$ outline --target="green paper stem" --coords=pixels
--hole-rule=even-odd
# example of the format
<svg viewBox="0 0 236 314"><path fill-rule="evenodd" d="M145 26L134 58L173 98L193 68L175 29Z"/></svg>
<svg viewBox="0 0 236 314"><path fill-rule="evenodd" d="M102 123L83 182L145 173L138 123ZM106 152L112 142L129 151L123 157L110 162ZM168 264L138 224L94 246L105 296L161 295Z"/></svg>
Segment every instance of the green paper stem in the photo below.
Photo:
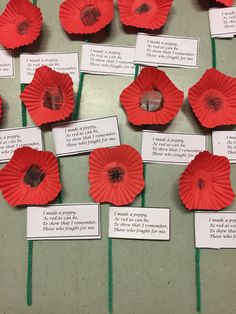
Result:
<svg viewBox="0 0 236 314"><path fill-rule="evenodd" d="M22 122L22 126L25 127L27 126L27 113L26 108L23 102L21 102L21 108ZM26 84L21 83L20 88L21 86L21 93L23 92L25 87L26 87Z"/></svg>
<svg viewBox="0 0 236 314"><path fill-rule="evenodd" d="M34 241L30 240L28 242L28 261L27 278L27 305L30 306L32 305L32 268L33 250L33 242Z"/></svg>
<svg viewBox="0 0 236 314"><path fill-rule="evenodd" d="M137 64L135 64L135 72L134 79L136 79L139 73L139 65Z"/></svg>
<svg viewBox="0 0 236 314"><path fill-rule="evenodd" d="M216 42L215 38L211 38L212 54L212 67L215 68L216 68L217 64L216 51Z"/></svg>
<svg viewBox="0 0 236 314"><path fill-rule="evenodd" d="M33 5L37 5L37 0L33 0Z"/></svg>
<svg viewBox="0 0 236 314"><path fill-rule="evenodd" d="M196 294L196 309L199 314L201 311L201 278L200 273L201 275L200 268L200 254L201 252L199 248L195 248L195 276Z"/></svg>
<svg viewBox="0 0 236 314"><path fill-rule="evenodd" d="M61 204L63 203L62 193L62 189L58 195L58 203ZM61 179L61 158L59 157L57 159L58 161L59 175Z"/></svg>
<svg viewBox="0 0 236 314"><path fill-rule="evenodd" d="M109 314L112 314L113 312L113 270L112 253L112 238L109 238L108 236L108 308Z"/></svg>
<svg viewBox="0 0 236 314"><path fill-rule="evenodd" d="M72 118L73 120L77 120L78 118L79 111L80 107L82 92L84 79L84 74L82 71L80 74L78 89L76 100L75 106L75 110L74 110Z"/></svg>
<svg viewBox="0 0 236 314"><path fill-rule="evenodd" d="M146 189L145 186L142 192L142 197L141 206L144 207L145 207L146 199L146 192L145 194ZM147 166L144 162L143 169L144 182L145 180L146 182L146 174L147 170Z"/></svg>

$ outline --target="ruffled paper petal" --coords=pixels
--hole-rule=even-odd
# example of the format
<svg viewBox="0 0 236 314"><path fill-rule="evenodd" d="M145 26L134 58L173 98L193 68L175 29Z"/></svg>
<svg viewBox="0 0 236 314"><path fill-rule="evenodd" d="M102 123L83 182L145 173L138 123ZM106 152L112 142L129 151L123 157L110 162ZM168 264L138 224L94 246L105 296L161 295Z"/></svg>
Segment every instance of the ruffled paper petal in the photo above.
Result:
<svg viewBox="0 0 236 314"><path fill-rule="evenodd" d="M68 74L64 74L57 72L46 66L42 66L35 71L34 77L32 81L24 90L21 94L21 99L25 105L31 117L35 124L39 126L43 124L59 121L63 120L71 115L74 106L73 87L73 83L71 78Z"/></svg>
<svg viewBox="0 0 236 314"><path fill-rule="evenodd" d="M234 2L234 0L215 0L218 2L223 4L228 7L233 6Z"/></svg>
<svg viewBox="0 0 236 314"><path fill-rule="evenodd" d="M176 115L180 109L182 105L184 96L183 92L176 88L176 87L163 71L151 67L147 67L142 69L139 75L134 82L133 82L126 88L122 92L120 96L120 101L124 108L127 114L129 122L135 125L145 125L158 124L163 125L169 123ZM156 111L148 111L144 110L141 106L141 102L143 95L147 95L148 93L158 91L162 94L163 101L161 107Z"/></svg>
<svg viewBox="0 0 236 314"><path fill-rule="evenodd" d="M90 34L95 33L99 31L111 22L113 17L114 11L113 4L113 0L66 0L61 4L60 9L59 17L62 25L66 32L70 34Z"/></svg>
<svg viewBox="0 0 236 314"><path fill-rule="evenodd" d="M51 152L35 150L29 147L23 147L15 150L14 154L8 163L0 172L0 189L5 199L11 206L24 205L44 205L56 198L61 189L57 159Z"/></svg>
<svg viewBox="0 0 236 314"><path fill-rule="evenodd" d="M120 19L123 24L128 26L132 26L140 28L153 29L151 30L158 29L163 26L166 22L168 15L172 5L173 0L133 0L135 1L127 0L118 0L118 3L120 15Z"/></svg>
<svg viewBox="0 0 236 314"><path fill-rule="evenodd" d="M208 69L197 83L189 89L188 96L189 101L193 111L199 121L204 127L209 128L213 128L217 126L224 125L231 125L236 124L236 78L230 77L217 70L213 68L212 69Z"/></svg>
<svg viewBox="0 0 236 314"><path fill-rule="evenodd" d="M122 145L114 148L100 148L96 149L90 154L89 161L90 170L89 171L89 180L91 185L90 190L90 194L95 202L108 202L118 206L129 204L133 202L135 198L144 188L143 171L143 166L141 156L135 149L128 145Z"/></svg>
<svg viewBox="0 0 236 314"><path fill-rule="evenodd" d="M182 202L188 210L220 210L230 205L233 201L235 197L230 181L230 166L229 161L226 157L214 155L206 151L205 151L198 154L195 158L187 167L180 178L179 185L179 195Z"/></svg>
<svg viewBox="0 0 236 314"><path fill-rule="evenodd" d="M0 44L9 49L12 49L31 44L36 40L39 35L41 31L43 18L42 19L42 14L39 8L31 3L29 0L10 0L0 18Z"/></svg>

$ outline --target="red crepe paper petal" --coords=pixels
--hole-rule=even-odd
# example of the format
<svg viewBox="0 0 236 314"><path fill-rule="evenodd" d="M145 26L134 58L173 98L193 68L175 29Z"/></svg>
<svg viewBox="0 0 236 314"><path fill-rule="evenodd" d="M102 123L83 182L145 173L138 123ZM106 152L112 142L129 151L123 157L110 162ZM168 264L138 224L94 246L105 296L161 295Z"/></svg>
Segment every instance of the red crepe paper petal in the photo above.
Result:
<svg viewBox="0 0 236 314"><path fill-rule="evenodd" d="M70 34L90 34L95 33L99 31L111 22L113 17L114 11L113 4L113 0L66 0L61 4L60 9L59 17L62 25L66 32Z"/></svg>
<svg viewBox="0 0 236 314"><path fill-rule="evenodd" d="M216 1L221 3L224 4L224 5L229 7L233 5L234 4L234 0L216 0Z"/></svg>
<svg viewBox="0 0 236 314"><path fill-rule="evenodd" d="M24 205L43 205L55 199L61 189L57 159L51 152L35 150L29 147L23 147L15 150L14 154L8 163L0 172L0 189L5 199L11 206Z"/></svg>
<svg viewBox="0 0 236 314"><path fill-rule="evenodd" d="M73 87L73 83L71 78L68 74L64 74L57 72L46 66L42 66L35 71L34 77L32 81L24 90L21 94L21 99L25 105L31 117L35 124L39 126L48 123L63 120L71 115L74 106Z"/></svg>
<svg viewBox="0 0 236 314"><path fill-rule="evenodd" d="M124 108L127 114L129 122L135 125L142 125L159 124L163 125L168 123L175 117L182 105L184 96L183 92L176 88L176 87L163 71L150 67L142 69L138 77L126 88L122 92L120 96L120 101ZM157 93L157 91L161 93L162 97L162 102L157 111L147 111L140 106L143 98L145 103L149 103L148 108L151 108L152 104L159 101L157 100L152 100L153 94Z"/></svg>
<svg viewBox="0 0 236 314"><path fill-rule="evenodd" d="M120 19L123 24L128 26L132 26L140 28L153 29L151 30L158 29L163 26L166 22L168 15L172 5L173 0L118 0L118 3L120 15Z"/></svg>
<svg viewBox="0 0 236 314"><path fill-rule="evenodd" d="M99 202L108 202L118 206L129 204L133 202L135 198L144 188L143 169L143 165L141 157L138 151L128 145L123 145L113 148L100 148L96 149L90 154L89 161L90 168L89 173L89 180L91 185L90 190L90 194L94 201Z"/></svg>
<svg viewBox="0 0 236 314"><path fill-rule="evenodd" d="M197 83L189 89L188 96L189 101L193 111L199 121L204 127L209 128L213 128L217 126L224 125L229 125L236 124L236 78L230 77L217 70L213 68L212 69L208 69Z"/></svg>
<svg viewBox="0 0 236 314"><path fill-rule="evenodd" d="M39 8L31 3L29 0L10 0L0 18L0 44L7 48L12 49L31 44L36 40L40 33L42 26L42 20L43 22L42 14Z"/></svg>
<svg viewBox="0 0 236 314"><path fill-rule="evenodd" d="M179 195L182 202L188 210L219 210L228 206L233 202L235 195L232 189L230 181L230 166L229 161L226 157L214 155L206 151L204 151L195 156L194 160L192 160L183 173L180 178L179 185Z"/></svg>
<svg viewBox="0 0 236 314"><path fill-rule="evenodd" d="M2 117L2 99L0 95L0 120Z"/></svg>

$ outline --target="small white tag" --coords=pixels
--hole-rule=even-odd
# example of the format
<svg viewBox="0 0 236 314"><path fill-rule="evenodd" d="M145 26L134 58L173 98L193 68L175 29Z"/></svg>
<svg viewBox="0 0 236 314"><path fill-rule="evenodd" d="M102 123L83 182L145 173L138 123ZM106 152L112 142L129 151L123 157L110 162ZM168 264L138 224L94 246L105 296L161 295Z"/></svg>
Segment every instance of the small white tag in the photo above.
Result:
<svg viewBox="0 0 236 314"><path fill-rule="evenodd" d="M83 44L82 49L82 54L81 58L80 71L82 72L96 74L100 74L107 75L105 74L118 75L131 75L133 76L135 72L135 68L133 63L134 59L135 49L134 47L112 46L102 45L87 44Z"/></svg>
<svg viewBox="0 0 236 314"><path fill-rule="evenodd" d="M144 65L173 67L194 68L198 67L199 42L200 40L196 38L183 37L173 36L155 36L141 33L137 35L136 46L136 51L134 61L136 63Z"/></svg>
<svg viewBox="0 0 236 314"><path fill-rule="evenodd" d="M109 212L109 237L114 238L136 239L153 240L170 240L170 209L166 208L148 208L126 207L110 207Z"/></svg>
<svg viewBox="0 0 236 314"><path fill-rule="evenodd" d="M100 220L100 205L93 203L89 204L71 204L55 205L40 207L27 207L27 240L41 240L86 239L101 239Z"/></svg>
<svg viewBox="0 0 236 314"><path fill-rule="evenodd" d="M13 51L0 48L0 78L14 78L15 76L15 65L13 55Z"/></svg>
<svg viewBox="0 0 236 314"><path fill-rule="evenodd" d="M198 248L212 248L216 249L225 248L236 248L236 211L232 212L217 212L213 213L199 212L195 212L195 246Z"/></svg>
<svg viewBox="0 0 236 314"><path fill-rule="evenodd" d="M230 163L236 163L236 131L213 131L212 133L212 137L213 153L217 155L225 156L229 159Z"/></svg>
<svg viewBox="0 0 236 314"><path fill-rule="evenodd" d="M31 82L33 78L35 70L40 67L45 65L51 68L56 71L69 74L74 82L79 82L79 72L78 53L42 53L38 54L20 54L20 79L21 83L27 83L27 84Z"/></svg>
<svg viewBox="0 0 236 314"><path fill-rule="evenodd" d="M142 146L141 153L143 162L151 163L174 164L187 164L200 152L206 150L206 137L203 135L183 134L171 133L166 133L151 131L146 130L142 132Z"/></svg>
<svg viewBox="0 0 236 314"><path fill-rule="evenodd" d="M99 118L87 120L83 120L72 122L59 124L53 127L53 134L57 156L61 156L78 154L92 151L96 148L107 147L111 147L120 145L120 140L119 133L117 116L113 116L109 117Z"/></svg>
<svg viewBox="0 0 236 314"><path fill-rule="evenodd" d="M28 127L26 128L21 128L1 129L0 132L0 163L4 163L8 161L9 161L13 154L16 149L25 146L29 146L34 149L41 150L43 149L42 138L42 136L40 128L36 127Z"/></svg>
<svg viewBox="0 0 236 314"><path fill-rule="evenodd" d="M213 37L226 38L232 38L235 34L236 36L236 7L228 7L226 8L213 8L209 10L209 19L211 36Z"/></svg>

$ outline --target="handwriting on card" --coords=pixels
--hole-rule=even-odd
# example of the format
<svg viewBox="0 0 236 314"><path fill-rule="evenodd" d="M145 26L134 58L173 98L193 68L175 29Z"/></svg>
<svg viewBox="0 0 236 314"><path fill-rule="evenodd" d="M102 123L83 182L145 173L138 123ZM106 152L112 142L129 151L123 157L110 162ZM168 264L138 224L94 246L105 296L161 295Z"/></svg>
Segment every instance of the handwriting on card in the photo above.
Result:
<svg viewBox="0 0 236 314"><path fill-rule="evenodd" d="M4 129L0 130L0 163L3 163L9 161L13 154L16 149L21 147L24 146L29 146L34 149L42 150L43 148L41 131L40 128L34 127L29 127L27 128Z"/></svg>
<svg viewBox="0 0 236 314"><path fill-rule="evenodd" d="M107 147L111 147L120 145L120 141L118 125L117 116L112 116L110 117L100 118L88 120L82 120L75 122L60 124L54 127L53 128L53 133L57 156L72 155L91 151L96 148Z"/></svg>
<svg viewBox="0 0 236 314"><path fill-rule="evenodd" d="M199 152L205 150L206 144L206 140L205 136L201 135L178 134L176 133L163 133L148 131L142 131L142 146L141 153L143 161L146 162L163 163L170 164L187 163L191 161Z"/></svg>
<svg viewBox="0 0 236 314"><path fill-rule="evenodd" d="M170 212L168 208L147 208L125 207L110 207L109 214L109 237L116 238L146 239L147 240L169 240L169 218Z"/></svg>
<svg viewBox="0 0 236 314"><path fill-rule="evenodd" d="M213 153L217 155L221 155L227 157L231 163L236 163L236 131L214 131L213 130L212 135Z"/></svg>
<svg viewBox="0 0 236 314"><path fill-rule="evenodd" d="M5 78L14 77L15 70L14 69L14 64L13 51L11 50L0 49L0 78Z"/></svg>
<svg viewBox="0 0 236 314"><path fill-rule="evenodd" d="M43 207L27 207L27 239L35 239L37 240L44 239L98 239L101 237L100 228L100 210L98 204L90 203L92 204L71 204L55 205Z"/></svg>
<svg viewBox="0 0 236 314"><path fill-rule="evenodd" d="M228 8L214 8L209 10L210 29L212 37L221 37L230 38L236 35L236 7L230 7Z"/></svg>
<svg viewBox="0 0 236 314"><path fill-rule="evenodd" d="M145 34L138 34L136 44L136 51L134 61L136 63L147 65L159 66L178 67L198 67L198 61L199 39L164 36L153 36Z"/></svg>

